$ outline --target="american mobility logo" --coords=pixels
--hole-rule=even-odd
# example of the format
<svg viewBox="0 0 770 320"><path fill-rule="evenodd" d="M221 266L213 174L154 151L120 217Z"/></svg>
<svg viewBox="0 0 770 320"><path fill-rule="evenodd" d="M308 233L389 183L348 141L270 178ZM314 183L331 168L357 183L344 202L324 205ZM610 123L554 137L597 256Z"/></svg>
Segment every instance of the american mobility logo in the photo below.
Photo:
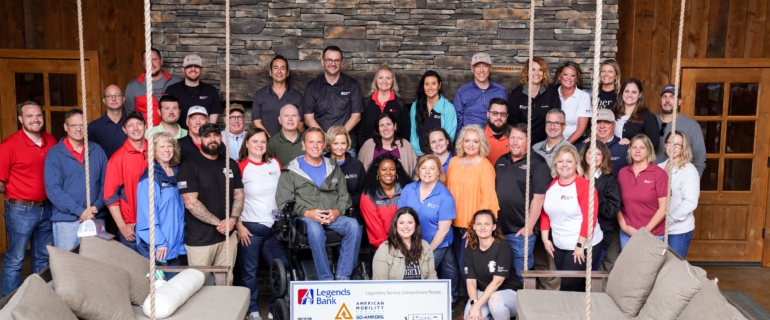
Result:
<svg viewBox="0 0 770 320"><path fill-rule="evenodd" d="M350 296L351 294L350 289L334 290L306 289L298 289L298 304L303 305L313 304L320 305L330 305L337 304L336 297L341 296Z"/></svg>

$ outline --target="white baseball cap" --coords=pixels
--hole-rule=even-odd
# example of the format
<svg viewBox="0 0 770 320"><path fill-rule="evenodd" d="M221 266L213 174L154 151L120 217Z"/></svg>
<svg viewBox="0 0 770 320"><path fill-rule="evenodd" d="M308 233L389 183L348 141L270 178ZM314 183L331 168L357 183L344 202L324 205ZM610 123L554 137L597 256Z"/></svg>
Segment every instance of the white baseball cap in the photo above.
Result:
<svg viewBox="0 0 770 320"><path fill-rule="evenodd" d="M196 114L202 114L207 117L208 117L208 113L206 109L202 106L196 105L197 106L192 106L188 111L187 116L188 118L193 115Z"/></svg>
<svg viewBox="0 0 770 320"><path fill-rule="evenodd" d="M81 223L78 228L77 235L80 238L91 236L95 236L101 239L106 240L111 240L115 236L107 232L104 226L101 222L94 220L89 219Z"/></svg>

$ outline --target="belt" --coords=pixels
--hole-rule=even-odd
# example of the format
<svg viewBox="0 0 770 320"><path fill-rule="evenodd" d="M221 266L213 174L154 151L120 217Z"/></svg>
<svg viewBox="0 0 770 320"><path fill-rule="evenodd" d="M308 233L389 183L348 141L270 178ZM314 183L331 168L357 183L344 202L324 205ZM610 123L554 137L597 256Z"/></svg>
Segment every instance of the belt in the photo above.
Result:
<svg viewBox="0 0 770 320"><path fill-rule="evenodd" d="M18 205L36 207L42 207L46 206L50 204L50 200L45 200L41 202L39 202L27 200L7 199L9 203Z"/></svg>

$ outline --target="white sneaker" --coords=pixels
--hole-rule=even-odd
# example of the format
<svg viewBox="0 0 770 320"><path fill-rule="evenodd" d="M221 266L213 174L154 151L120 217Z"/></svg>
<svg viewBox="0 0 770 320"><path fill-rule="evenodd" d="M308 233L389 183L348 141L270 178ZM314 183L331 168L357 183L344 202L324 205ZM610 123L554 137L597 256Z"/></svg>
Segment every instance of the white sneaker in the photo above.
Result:
<svg viewBox="0 0 770 320"><path fill-rule="evenodd" d="M273 320L273 315L270 311L268 314L268 318L269 320Z"/></svg>
<svg viewBox="0 0 770 320"><path fill-rule="evenodd" d="M259 313L257 312L253 312L248 315L247 320L262 320L262 319Z"/></svg>

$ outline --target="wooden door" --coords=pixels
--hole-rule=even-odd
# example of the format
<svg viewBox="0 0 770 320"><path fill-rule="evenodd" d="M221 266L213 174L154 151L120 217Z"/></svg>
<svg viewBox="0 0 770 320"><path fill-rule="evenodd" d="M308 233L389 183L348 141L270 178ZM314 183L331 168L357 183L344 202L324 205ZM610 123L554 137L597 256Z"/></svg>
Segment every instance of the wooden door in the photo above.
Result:
<svg viewBox="0 0 770 320"><path fill-rule="evenodd" d="M703 65L682 69L683 113L692 117L701 125L707 152L706 168L701 179L701 193L698 207L695 213L696 227L687 259L693 261L750 262L762 262L764 242L763 235L767 213L768 187L768 150L770 146L770 68L751 67L737 63L731 67L716 65Z"/></svg>
<svg viewBox="0 0 770 320"><path fill-rule="evenodd" d="M72 108L83 108L81 89L79 53L74 51L10 50L0 50L0 137L4 139L21 128L17 118L16 104L32 99L42 105L45 119L45 131L53 135L57 140L66 135L63 129L65 113ZM99 75L97 53L88 51L85 67L88 114L88 119L92 120L101 116ZM6 252L7 242L4 219L0 219L0 252ZM4 206L0 206L0 214L4 214ZM4 200L3 194L0 199Z"/></svg>

